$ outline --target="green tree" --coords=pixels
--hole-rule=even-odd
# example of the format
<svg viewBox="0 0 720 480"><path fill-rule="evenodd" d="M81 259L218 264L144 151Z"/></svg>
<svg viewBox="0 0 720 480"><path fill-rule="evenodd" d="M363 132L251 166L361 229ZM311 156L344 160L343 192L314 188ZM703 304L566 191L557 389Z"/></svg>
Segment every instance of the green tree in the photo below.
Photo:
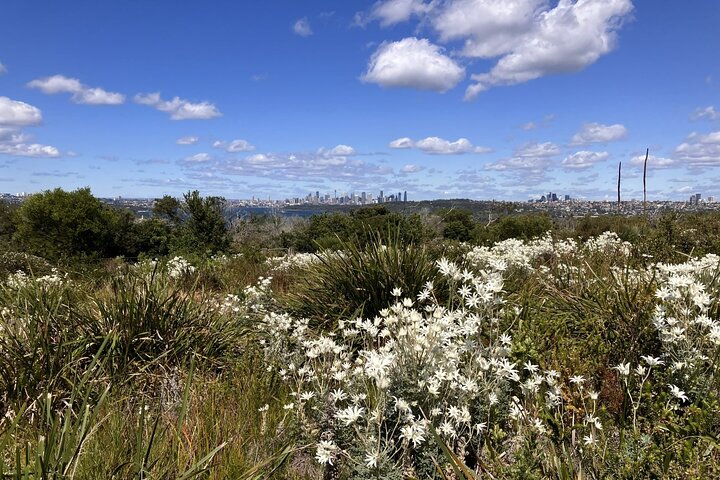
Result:
<svg viewBox="0 0 720 480"><path fill-rule="evenodd" d="M464 209L451 209L440 212L443 223L443 237L447 239L456 240L464 242L471 240L471 233L476 225L472 217L472 212Z"/></svg>
<svg viewBox="0 0 720 480"><path fill-rule="evenodd" d="M3 201L0 201L0 245L8 245L16 229L16 212L17 208L15 205L11 205Z"/></svg>
<svg viewBox="0 0 720 480"><path fill-rule="evenodd" d="M230 239L223 211L226 202L224 198L215 196L201 197L199 191L195 191L184 193L183 211L187 214L187 218L181 228L178 248L187 252L204 253L213 253L227 250L230 244Z"/></svg>
<svg viewBox="0 0 720 480"><path fill-rule="evenodd" d="M156 216L170 221L176 224L180 222L181 203L179 200L169 195L164 195L163 197L155 200L153 206L153 212Z"/></svg>
<svg viewBox="0 0 720 480"><path fill-rule="evenodd" d="M69 192L58 188L33 195L22 203L17 212L17 226L12 240L27 252L53 260L82 255L100 257L116 256L119 252L117 240L123 228L127 226L128 217L106 205L92 195L88 187Z"/></svg>

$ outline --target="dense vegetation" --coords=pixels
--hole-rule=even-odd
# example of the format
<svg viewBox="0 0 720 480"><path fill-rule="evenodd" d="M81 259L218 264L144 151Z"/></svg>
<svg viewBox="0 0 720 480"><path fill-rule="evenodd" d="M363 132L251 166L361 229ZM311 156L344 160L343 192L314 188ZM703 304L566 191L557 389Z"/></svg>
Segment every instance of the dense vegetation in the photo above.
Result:
<svg viewBox="0 0 720 480"><path fill-rule="evenodd" d="M0 478L258 478L299 479L342 478L717 478L720 474L720 321L720 217L716 214L556 219L541 215L503 216L489 224L458 208L402 216L379 206L341 214L325 214L302 221L260 216L227 224L223 218L223 199L190 192L182 199L158 198L152 219L138 220L127 212L106 207L85 189L72 192L57 190L34 196L19 206L0 205Z"/></svg>

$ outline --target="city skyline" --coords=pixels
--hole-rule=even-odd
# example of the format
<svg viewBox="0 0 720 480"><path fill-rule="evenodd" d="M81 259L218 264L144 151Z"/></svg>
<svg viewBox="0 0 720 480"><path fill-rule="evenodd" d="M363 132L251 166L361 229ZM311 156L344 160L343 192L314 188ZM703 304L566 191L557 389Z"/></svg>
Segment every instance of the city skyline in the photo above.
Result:
<svg viewBox="0 0 720 480"><path fill-rule="evenodd" d="M193 190L229 198L301 198L309 192L409 191L413 200L457 198L527 201L557 190L578 199L616 199L617 166L623 162L622 198L642 198L642 162L649 146L648 199L685 201L697 191L711 197L720 179L720 64L713 61L720 43L714 27L720 20L720 3L707 0L692 3L670 2L659 7L652 0L442 0L387 0L340 4L327 0L252 4L227 1L179 6L173 2L108 4L80 1L70 6L55 2L10 0L2 6L6 18L4 46L0 47L0 192L35 192L60 187L70 190L87 186L98 196L151 198Z"/></svg>

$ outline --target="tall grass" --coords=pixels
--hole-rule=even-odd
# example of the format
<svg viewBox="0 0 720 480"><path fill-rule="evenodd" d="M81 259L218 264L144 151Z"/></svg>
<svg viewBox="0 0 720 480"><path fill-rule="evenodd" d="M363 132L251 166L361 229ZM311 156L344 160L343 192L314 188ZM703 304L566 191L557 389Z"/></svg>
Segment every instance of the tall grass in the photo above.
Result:
<svg viewBox="0 0 720 480"><path fill-rule="evenodd" d="M342 252L325 251L319 254L319 262L297 274L297 280L288 286L288 290L281 300L290 311L299 316L309 317L321 323L346 316L353 317L373 318L384 308L391 304L393 299L392 290L399 287L406 295L414 296L422 290L426 282L437 278L437 271L433 259L424 246L402 243L397 233L384 243L379 237L365 247L349 242L342 242Z"/></svg>

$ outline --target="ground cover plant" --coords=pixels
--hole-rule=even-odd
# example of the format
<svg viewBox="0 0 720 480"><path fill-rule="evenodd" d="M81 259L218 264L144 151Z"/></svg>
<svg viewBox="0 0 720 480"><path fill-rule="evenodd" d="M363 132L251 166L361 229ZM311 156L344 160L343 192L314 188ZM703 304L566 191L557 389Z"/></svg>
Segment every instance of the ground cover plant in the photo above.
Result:
<svg viewBox="0 0 720 480"><path fill-rule="evenodd" d="M623 232L633 242L609 232L567 237L557 233L476 243L394 233L383 220L354 240L337 237L313 253L281 252L248 245L217 253L205 243L201 252L150 259L105 260L90 267L11 251L3 252L0 285L0 474L7 478L358 478L712 478L720 475L718 440L720 432L720 329L719 314L720 262L708 235L689 245L683 218L664 219L655 230L641 221ZM467 239L471 218L451 212L447 232ZM183 222L177 204L167 201L163 211L169 225ZM523 218L502 228L522 232ZM631 237L637 230L650 234L646 242Z"/></svg>

